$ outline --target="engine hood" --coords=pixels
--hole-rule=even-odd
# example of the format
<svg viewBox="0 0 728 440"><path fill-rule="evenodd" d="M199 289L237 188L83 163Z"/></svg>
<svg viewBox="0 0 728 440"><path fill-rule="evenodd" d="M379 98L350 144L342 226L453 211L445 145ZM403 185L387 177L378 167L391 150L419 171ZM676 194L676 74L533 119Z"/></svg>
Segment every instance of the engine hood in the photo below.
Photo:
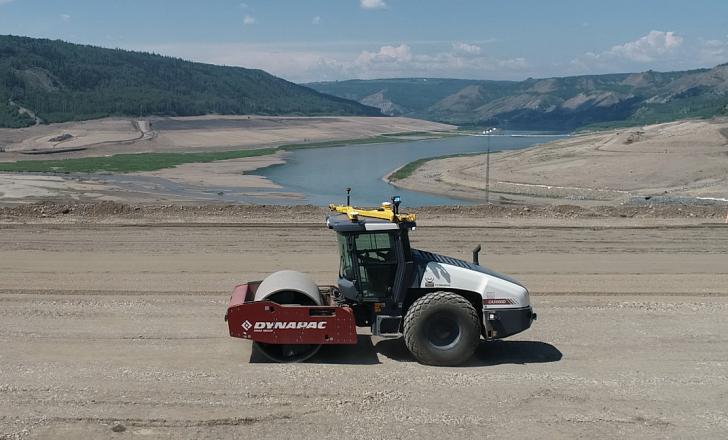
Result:
<svg viewBox="0 0 728 440"><path fill-rule="evenodd" d="M412 250L413 260L415 267L415 275L411 286L415 288L460 290L478 293L483 297L483 304L491 308L521 308L530 306L530 300L528 290L519 282L512 278L489 269L466 261L419 250Z"/></svg>
<svg viewBox="0 0 728 440"><path fill-rule="evenodd" d="M428 262L433 262L455 266L485 274L517 285L524 288L526 287L518 281L506 275L497 272L485 267L467 261L425 251L414 249L412 249L413 260L418 269L426 267Z"/></svg>

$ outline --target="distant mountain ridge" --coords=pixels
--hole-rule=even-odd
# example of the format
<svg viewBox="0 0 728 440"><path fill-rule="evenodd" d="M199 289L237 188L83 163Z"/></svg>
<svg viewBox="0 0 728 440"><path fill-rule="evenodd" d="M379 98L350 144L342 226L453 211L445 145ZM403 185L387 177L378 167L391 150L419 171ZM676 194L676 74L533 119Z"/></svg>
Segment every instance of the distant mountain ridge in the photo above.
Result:
<svg viewBox="0 0 728 440"><path fill-rule="evenodd" d="M36 122L27 114L18 110L23 107L32 111L45 122L56 122L87 119L113 115L155 115L188 116L214 113L219 114L315 115L355 115L372 116L381 115L379 110L356 102L324 94L306 87L289 82L260 70L205 64L152 54L74 44L56 40L40 39L0 35L0 127L22 127Z"/></svg>
<svg viewBox="0 0 728 440"><path fill-rule="evenodd" d="M503 81L421 78L358 80L310 83L306 85L321 92L357 101L378 107L384 114L408 116L462 125L497 125L509 129L570 130L588 125L635 124L662 122L691 117L709 117L728 113L728 63L713 68L674 72L661 72L649 71L637 73L593 75L513 81Z"/></svg>

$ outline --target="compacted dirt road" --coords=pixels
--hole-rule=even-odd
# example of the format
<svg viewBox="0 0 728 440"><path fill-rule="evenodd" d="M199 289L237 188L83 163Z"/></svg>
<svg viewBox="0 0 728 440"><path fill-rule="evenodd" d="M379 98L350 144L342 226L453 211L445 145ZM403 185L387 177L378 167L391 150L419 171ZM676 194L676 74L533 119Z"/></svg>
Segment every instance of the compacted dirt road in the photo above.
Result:
<svg viewBox="0 0 728 440"><path fill-rule="evenodd" d="M319 282L333 282L338 264L334 236L322 224L282 225L224 224L129 225L117 224L53 225L0 224L0 438L252 438L261 439L310 438L726 438L728 424L728 228L718 225L665 226L545 227L524 225L452 227L421 226L412 236L415 246L467 259L474 244L486 244L481 263L521 279L530 289L539 318L530 330L502 342L482 343L471 363L460 368L426 367L412 361L400 340L384 340L361 333L358 346L325 348L307 364L267 364L251 354L250 342L229 338L223 316L231 287L241 281L260 278L276 269L293 268L312 274Z"/></svg>

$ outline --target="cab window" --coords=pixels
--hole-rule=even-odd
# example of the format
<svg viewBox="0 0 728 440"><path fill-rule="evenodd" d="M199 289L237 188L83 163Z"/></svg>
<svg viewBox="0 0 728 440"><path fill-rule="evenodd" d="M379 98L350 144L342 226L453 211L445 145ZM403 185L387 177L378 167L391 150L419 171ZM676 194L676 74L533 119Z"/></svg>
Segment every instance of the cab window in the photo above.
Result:
<svg viewBox="0 0 728 440"><path fill-rule="evenodd" d="M355 281L355 274L353 269L351 248L347 236L341 234L337 234L338 242L339 246L340 264L339 276L350 281Z"/></svg>
<svg viewBox="0 0 728 440"><path fill-rule="evenodd" d="M394 234L388 233L369 233L356 235L354 241L359 268L359 287L362 294L365 298L380 299L390 294L394 283L397 265Z"/></svg>

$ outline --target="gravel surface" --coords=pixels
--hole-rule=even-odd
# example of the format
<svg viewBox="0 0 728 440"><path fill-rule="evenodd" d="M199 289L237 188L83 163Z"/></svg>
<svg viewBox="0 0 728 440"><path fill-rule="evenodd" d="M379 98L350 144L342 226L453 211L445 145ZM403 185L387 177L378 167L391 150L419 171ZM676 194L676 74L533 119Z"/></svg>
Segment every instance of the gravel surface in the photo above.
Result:
<svg viewBox="0 0 728 440"><path fill-rule="evenodd" d="M575 224L559 227L511 224L499 227L481 218L479 226L445 227L426 224L411 235L415 246L467 259L474 244L485 243L482 263L520 279L530 288L538 319L530 330L504 341L481 344L470 364L459 368L425 367L413 361L400 339L379 339L362 330L357 347L326 347L308 363L288 365L268 364L251 353L250 342L228 337L223 317L231 286L286 267L310 273L319 282L333 282L338 267L334 236L321 225L262 225L266 218L249 218L246 224L127 224L127 217L139 212L134 207L92 224L39 224L44 218L23 217L27 224L0 223L0 438L213 438L538 438L725 438L728 431L728 278L726 227L706 225L660 227L638 226L593 227ZM320 218L320 208L310 208L312 218Z"/></svg>

